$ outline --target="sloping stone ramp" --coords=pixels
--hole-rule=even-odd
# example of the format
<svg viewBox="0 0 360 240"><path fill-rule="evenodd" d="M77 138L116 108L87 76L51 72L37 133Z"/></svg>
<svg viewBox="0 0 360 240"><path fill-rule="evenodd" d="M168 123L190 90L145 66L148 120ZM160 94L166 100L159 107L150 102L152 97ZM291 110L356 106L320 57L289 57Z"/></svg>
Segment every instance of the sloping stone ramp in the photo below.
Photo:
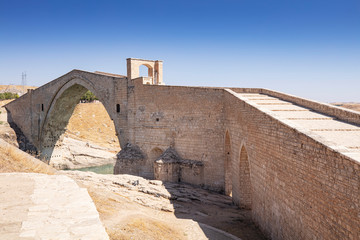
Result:
<svg viewBox="0 0 360 240"><path fill-rule="evenodd" d="M255 93L236 93L236 96L249 104L270 115L291 127L300 131L306 134L310 137L339 152L357 161L360 161L360 126L340 120L335 117L324 114L312 109L298 105L290 101L282 100L282 99L265 94Z"/></svg>
<svg viewBox="0 0 360 240"><path fill-rule="evenodd" d="M70 239L94 239L101 240L109 239L104 227L101 222L95 206L86 189L79 187L71 178L61 175L49 175L30 173L4 173L0 175L0 239L21 239L25 240L30 239L59 239L63 240Z"/></svg>

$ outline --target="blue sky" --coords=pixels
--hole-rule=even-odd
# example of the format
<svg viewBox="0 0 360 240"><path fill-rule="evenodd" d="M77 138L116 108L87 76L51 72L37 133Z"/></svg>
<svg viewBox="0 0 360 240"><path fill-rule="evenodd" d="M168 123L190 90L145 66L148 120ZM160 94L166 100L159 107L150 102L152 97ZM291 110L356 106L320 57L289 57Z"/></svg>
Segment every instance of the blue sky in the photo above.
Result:
<svg viewBox="0 0 360 240"><path fill-rule="evenodd" d="M267 88L325 102L346 101L360 102L360 0L355 0L282 0L251 0L191 1L183 0L157 1L117 1L41 0L11 1L0 0L0 84L21 84L21 72L26 71L28 84L39 86L75 69L126 74L126 58L130 57L150 59L159 59L164 61L164 82L170 85L256 87Z"/></svg>

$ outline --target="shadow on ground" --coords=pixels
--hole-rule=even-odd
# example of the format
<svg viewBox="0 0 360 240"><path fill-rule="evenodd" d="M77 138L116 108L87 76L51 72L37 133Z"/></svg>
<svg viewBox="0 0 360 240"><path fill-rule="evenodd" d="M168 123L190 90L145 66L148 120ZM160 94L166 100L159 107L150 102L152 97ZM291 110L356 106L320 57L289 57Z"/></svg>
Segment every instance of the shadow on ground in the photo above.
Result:
<svg viewBox="0 0 360 240"><path fill-rule="evenodd" d="M174 213L177 218L186 219L191 219L199 224L199 225L208 239L212 240L231 239L238 239L226 234L227 232L243 240L252 239L266 239L259 229L254 223L251 218L251 210L242 209L233 204L232 198L218 193L182 183L175 183L165 182L163 184L171 196L170 200L174 208Z"/></svg>

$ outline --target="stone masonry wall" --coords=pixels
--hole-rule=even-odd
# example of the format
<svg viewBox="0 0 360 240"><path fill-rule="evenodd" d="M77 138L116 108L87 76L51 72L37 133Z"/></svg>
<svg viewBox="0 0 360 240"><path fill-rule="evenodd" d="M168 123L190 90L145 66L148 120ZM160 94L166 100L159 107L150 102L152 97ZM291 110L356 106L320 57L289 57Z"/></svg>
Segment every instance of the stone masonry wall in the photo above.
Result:
<svg viewBox="0 0 360 240"><path fill-rule="evenodd" d="M224 174L223 165L218 163L224 158L223 143L223 125L224 121L223 106L223 90L214 88L201 88L185 87L144 85L135 83L135 100L136 104L130 107L129 122L133 123L130 128L136 130L132 140L148 157L153 148L158 148L164 151L170 146L174 147L179 154L181 158L204 162L204 172L198 176L202 178L190 183L196 183L219 191L223 190L224 180ZM153 159L147 158L146 167L144 176L153 177L153 165L157 156ZM189 175L186 179L191 179Z"/></svg>
<svg viewBox="0 0 360 240"><path fill-rule="evenodd" d="M243 174L239 169L241 148L245 147L248 154L248 159L250 167L252 212L254 220L260 225L261 229L273 239L360 239L360 215L359 211L360 203L360 170L359 163L330 149L302 133L289 127L265 113L239 99L228 92L224 97L225 105L225 127L229 132L231 144L233 197L235 202L241 205L241 195L244 190L239 188Z"/></svg>
<svg viewBox="0 0 360 240"><path fill-rule="evenodd" d="M32 111L31 107L32 97L32 90L29 90L28 94L26 94L17 99L16 100L16 104L11 108L7 107L8 115L8 121L11 122L15 122L17 125L21 130L25 136L26 138L31 139L31 133L33 128L32 121Z"/></svg>

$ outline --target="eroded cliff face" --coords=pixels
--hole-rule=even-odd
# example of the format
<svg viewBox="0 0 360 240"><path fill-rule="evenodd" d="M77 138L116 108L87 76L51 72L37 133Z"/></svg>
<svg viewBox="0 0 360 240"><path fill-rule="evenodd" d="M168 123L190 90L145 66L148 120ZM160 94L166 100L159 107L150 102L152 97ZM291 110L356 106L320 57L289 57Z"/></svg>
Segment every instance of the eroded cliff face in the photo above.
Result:
<svg viewBox="0 0 360 240"><path fill-rule="evenodd" d="M2 139L4 140L8 143L17 147L19 147L19 145L16 140L17 140L16 134L14 130L14 129L11 128L7 118L7 112L5 108L3 106L11 101L12 100L2 100L4 101L0 101L0 139Z"/></svg>

